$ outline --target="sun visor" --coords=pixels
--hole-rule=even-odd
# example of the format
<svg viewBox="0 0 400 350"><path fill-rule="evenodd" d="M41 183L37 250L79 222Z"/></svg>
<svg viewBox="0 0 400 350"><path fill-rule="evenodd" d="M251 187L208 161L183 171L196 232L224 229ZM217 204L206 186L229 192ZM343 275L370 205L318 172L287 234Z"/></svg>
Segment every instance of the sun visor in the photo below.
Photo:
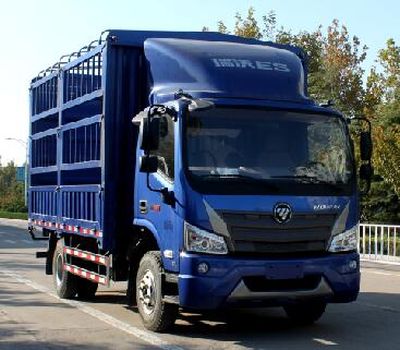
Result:
<svg viewBox="0 0 400 350"><path fill-rule="evenodd" d="M252 45L228 42L176 39L153 38L145 41L144 46L145 56L148 63L153 102L159 102L180 89L196 97L219 97L304 102L309 99L304 94L304 70L300 59L290 51L264 45Z"/></svg>

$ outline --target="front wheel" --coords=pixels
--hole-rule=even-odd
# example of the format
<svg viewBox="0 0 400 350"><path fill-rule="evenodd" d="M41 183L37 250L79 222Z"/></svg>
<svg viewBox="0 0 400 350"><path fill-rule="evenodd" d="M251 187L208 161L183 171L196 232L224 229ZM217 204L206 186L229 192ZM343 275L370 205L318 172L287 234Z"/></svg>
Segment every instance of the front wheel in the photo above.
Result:
<svg viewBox="0 0 400 350"><path fill-rule="evenodd" d="M322 316L326 309L326 303L321 301L315 301L313 302L307 302L291 305L285 306L284 308L286 313L289 318L297 324L306 325L311 324L317 321Z"/></svg>
<svg viewBox="0 0 400 350"><path fill-rule="evenodd" d="M57 243L53 258L53 276L54 284L58 297L65 299L69 299L75 296L77 292L76 285L76 277L72 274L64 270L64 240L60 239Z"/></svg>
<svg viewBox="0 0 400 350"><path fill-rule="evenodd" d="M142 319L144 326L151 331L160 332L165 331L173 325L178 315L178 305L166 303L162 297L162 276L163 270L160 252L150 251L143 256L140 262L136 278L136 298L138 310Z"/></svg>

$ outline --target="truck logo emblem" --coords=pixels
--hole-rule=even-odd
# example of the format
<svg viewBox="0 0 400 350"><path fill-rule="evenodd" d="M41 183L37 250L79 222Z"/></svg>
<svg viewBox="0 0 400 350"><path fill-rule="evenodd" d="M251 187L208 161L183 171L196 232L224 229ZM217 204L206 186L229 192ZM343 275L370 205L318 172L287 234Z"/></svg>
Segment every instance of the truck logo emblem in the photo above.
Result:
<svg viewBox="0 0 400 350"><path fill-rule="evenodd" d="M315 211L326 210L338 210L340 209L340 205L336 204L317 204L313 206L313 208Z"/></svg>
<svg viewBox="0 0 400 350"><path fill-rule="evenodd" d="M274 206L273 213L273 218L277 223L282 224L289 222L292 216L292 211L291 206L285 203L278 203Z"/></svg>

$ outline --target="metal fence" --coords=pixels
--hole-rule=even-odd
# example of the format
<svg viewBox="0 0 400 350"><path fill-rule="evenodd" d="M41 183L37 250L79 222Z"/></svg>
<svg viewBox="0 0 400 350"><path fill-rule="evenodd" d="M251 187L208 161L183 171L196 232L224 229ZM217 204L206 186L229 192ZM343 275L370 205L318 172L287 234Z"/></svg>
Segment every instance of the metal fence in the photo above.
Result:
<svg viewBox="0 0 400 350"><path fill-rule="evenodd" d="M400 264L400 225L367 224L363 223L359 225L359 251L362 259Z"/></svg>

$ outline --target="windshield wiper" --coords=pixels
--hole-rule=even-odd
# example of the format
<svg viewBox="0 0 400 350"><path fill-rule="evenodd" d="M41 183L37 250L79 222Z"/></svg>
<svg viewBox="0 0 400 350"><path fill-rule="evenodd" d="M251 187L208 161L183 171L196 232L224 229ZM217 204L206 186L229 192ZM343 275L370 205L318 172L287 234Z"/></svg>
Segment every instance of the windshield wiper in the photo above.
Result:
<svg viewBox="0 0 400 350"><path fill-rule="evenodd" d="M338 190L343 190L343 185L345 185L345 183L341 182L332 182L323 180L315 176L300 175L298 176L294 175L291 175L287 176L273 176L270 178L277 179L285 179L294 180L302 183L309 184L316 184L325 185L329 187L330 188Z"/></svg>
<svg viewBox="0 0 400 350"><path fill-rule="evenodd" d="M278 188L275 184L271 183L267 180L262 178L239 174L208 174L199 176L201 179L210 180L215 180L224 179L233 180L250 184L253 184L260 185L269 189L273 190L277 190Z"/></svg>
<svg viewBox="0 0 400 350"><path fill-rule="evenodd" d="M242 179L253 180L258 182L263 179L259 178L261 177L256 177L240 174L220 174L217 173L213 174L208 174L202 175L199 177L204 178L215 178L215 179L219 178L230 179L228 178L238 179Z"/></svg>
<svg viewBox="0 0 400 350"><path fill-rule="evenodd" d="M288 179L299 180L300 182L309 183L318 183L321 181L318 177L314 176L302 175L297 176L295 175L283 175L281 176L271 176L271 178L276 179Z"/></svg>

